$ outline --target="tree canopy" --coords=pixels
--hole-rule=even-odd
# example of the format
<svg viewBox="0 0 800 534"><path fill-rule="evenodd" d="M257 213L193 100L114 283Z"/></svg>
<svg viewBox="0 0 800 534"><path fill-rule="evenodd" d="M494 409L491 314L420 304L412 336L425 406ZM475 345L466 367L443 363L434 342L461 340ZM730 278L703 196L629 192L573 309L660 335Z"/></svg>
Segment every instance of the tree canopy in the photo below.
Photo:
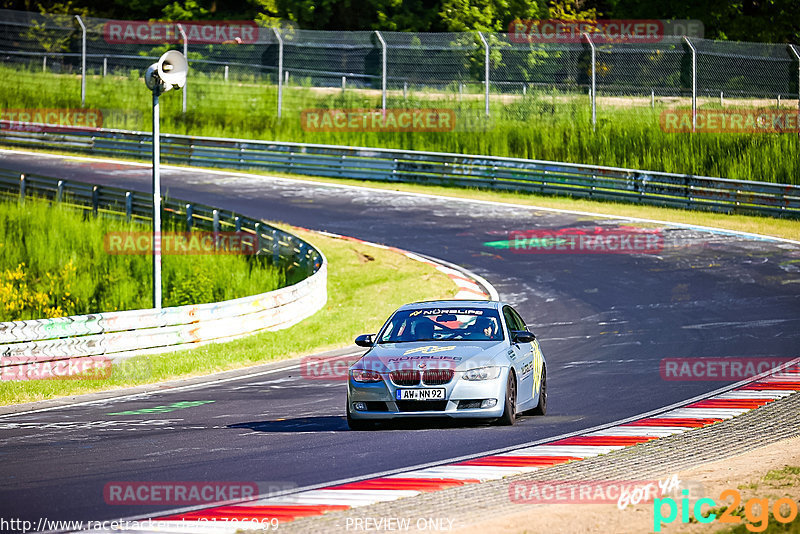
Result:
<svg viewBox="0 0 800 534"><path fill-rule="evenodd" d="M706 38L785 43L800 43L800 0L667 0L224 0L4 0L0 0L1 8L51 13L74 14L119 19L148 20L285 20L305 29L340 31L349 30L373 30L427 32L458 31L507 31L509 23L516 19L572 18L596 17L618 19L696 19L704 22Z"/></svg>

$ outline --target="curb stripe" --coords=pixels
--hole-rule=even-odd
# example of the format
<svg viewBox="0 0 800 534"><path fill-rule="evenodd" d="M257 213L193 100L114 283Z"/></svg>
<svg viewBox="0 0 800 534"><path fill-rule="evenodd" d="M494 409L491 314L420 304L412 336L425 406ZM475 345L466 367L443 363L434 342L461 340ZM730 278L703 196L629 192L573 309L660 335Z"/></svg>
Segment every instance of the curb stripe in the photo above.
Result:
<svg viewBox="0 0 800 534"><path fill-rule="evenodd" d="M724 420L721 418L681 418L677 417L673 418L658 417L654 418L648 418L619 425L623 427L634 426L674 426L692 428L697 428L707 426Z"/></svg>
<svg viewBox="0 0 800 534"><path fill-rule="evenodd" d="M276 518L280 521L290 521L300 517L319 515L329 511L347 510L351 507L344 505L285 506L234 506L222 506L195 512L190 512L174 516L169 516L161 519L178 521L189 520L201 520L205 518L252 518L257 517Z"/></svg>
<svg viewBox="0 0 800 534"><path fill-rule="evenodd" d="M657 438L645 436L609 436L605 435L595 436L577 436L556 441L551 443L551 445L576 445L599 446L627 446L634 445L650 441Z"/></svg>
<svg viewBox="0 0 800 534"><path fill-rule="evenodd" d="M753 409L774 401L773 399L764 399L760 398L746 399L722 399L716 398L693 403L687 406L687 408L742 408Z"/></svg>
<svg viewBox="0 0 800 534"><path fill-rule="evenodd" d="M685 432L690 429L686 427L674 426L659 426L652 425L648 426L623 426L615 427L585 434L588 436L637 436L662 437Z"/></svg>
<svg viewBox="0 0 800 534"><path fill-rule="evenodd" d="M453 465L493 466L526 466L545 467L582 459L582 457L570 456L518 456L490 456L461 462Z"/></svg>
<svg viewBox="0 0 800 534"><path fill-rule="evenodd" d="M406 478L383 478L372 479L330 487L331 490L369 489L394 490L410 490L422 492L428 492L446 488L464 485L464 482L454 479Z"/></svg>

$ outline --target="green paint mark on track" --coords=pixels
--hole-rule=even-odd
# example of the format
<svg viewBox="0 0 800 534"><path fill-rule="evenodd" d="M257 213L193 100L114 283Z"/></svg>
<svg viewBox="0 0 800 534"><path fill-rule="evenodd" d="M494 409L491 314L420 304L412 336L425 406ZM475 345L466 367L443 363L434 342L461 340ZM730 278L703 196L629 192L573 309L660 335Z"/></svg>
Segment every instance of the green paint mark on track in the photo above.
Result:
<svg viewBox="0 0 800 534"><path fill-rule="evenodd" d="M107 415L137 415L155 413L166 413L178 410L202 405L215 402L214 400L208 400L204 401L186 401L174 403L169 405L157 406L150 408L111 413L107 413Z"/></svg>

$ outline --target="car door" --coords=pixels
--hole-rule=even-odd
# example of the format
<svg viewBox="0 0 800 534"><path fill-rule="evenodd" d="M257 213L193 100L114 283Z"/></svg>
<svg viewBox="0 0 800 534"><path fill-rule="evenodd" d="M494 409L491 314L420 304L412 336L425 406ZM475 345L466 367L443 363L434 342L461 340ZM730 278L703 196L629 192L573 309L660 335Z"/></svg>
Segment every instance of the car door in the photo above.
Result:
<svg viewBox="0 0 800 534"><path fill-rule="evenodd" d="M530 371L532 358L529 345L530 344L514 343L512 331L524 329L524 325L516 312L509 306L503 307L503 313L507 329L507 334L510 344L508 355L512 361L512 365L515 371L517 379L517 405L521 404L530 400L530 386L526 386L526 377L530 383L530 377L525 374L530 375Z"/></svg>
<svg viewBox="0 0 800 534"><path fill-rule="evenodd" d="M535 393L536 382L535 373L536 367L534 346L538 342L535 340L531 343L514 343L512 340L512 348L515 352L516 356L516 362L520 365L517 369L518 377L518 404L522 405L528 403L532 400ZM523 331L527 329L523 319L514 309L509 306L507 308L507 322L513 330ZM506 315L505 309L503 314Z"/></svg>

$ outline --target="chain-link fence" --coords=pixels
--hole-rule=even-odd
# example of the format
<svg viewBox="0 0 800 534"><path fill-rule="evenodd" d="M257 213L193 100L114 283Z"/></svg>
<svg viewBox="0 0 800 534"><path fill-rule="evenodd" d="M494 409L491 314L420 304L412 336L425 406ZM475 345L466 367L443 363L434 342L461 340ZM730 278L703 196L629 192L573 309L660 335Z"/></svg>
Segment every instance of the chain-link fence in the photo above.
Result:
<svg viewBox="0 0 800 534"><path fill-rule="evenodd" d="M540 90L589 95L594 106L596 96L721 98L797 99L800 80L800 46L706 40L697 38L665 37L656 42L595 43L587 34L578 42L563 43L521 42L510 34L370 32L335 32L259 27L251 22L253 33L246 39L232 38L232 34L218 33L214 39L193 39L196 27L187 32L186 45L192 77L203 76L211 83L219 83L217 97L226 98L225 83L253 83L253 96L272 97L276 85L342 89L371 89L381 91L385 106L387 93L405 97L408 91L441 93L458 98L470 93L475 98L489 99ZM165 38L152 31L143 38L140 29L148 24L0 10L0 61L25 70L80 74L83 68L91 85L91 76L121 76L136 80L166 49L182 47L182 38ZM118 38L110 38L109 27L120 23ZM290 108L294 102L277 99L275 105ZM192 103L191 86L188 90L189 107ZM86 89L82 88L81 103Z"/></svg>

